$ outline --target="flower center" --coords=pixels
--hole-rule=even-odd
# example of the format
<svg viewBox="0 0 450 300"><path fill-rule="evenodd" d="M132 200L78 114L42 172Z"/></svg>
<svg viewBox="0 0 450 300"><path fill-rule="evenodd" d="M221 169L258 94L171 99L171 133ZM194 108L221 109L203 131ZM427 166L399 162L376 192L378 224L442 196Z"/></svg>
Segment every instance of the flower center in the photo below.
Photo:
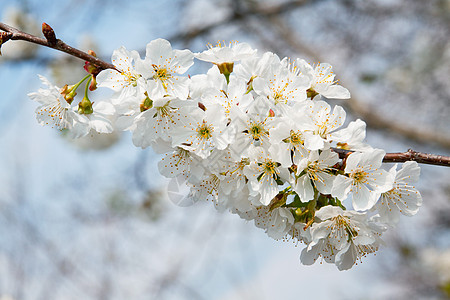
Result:
<svg viewBox="0 0 450 300"><path fill-rule="evenodd" d="M157 114L157 115L163 118L164 117L170 116L171 114L172 109L171 108L169 105L169 102L164 105L165 106L157 107L156 106Z"/></svg>
<svg viewBox="0 0 450 300"><path fill-rule="evenodd" d="M327 124L328 126L328 119L321 124L317 124L316 134L323 138L324 139L326 139L327 135L327 134L329 131Z"/></svg>
<svg viewBox="0 0 450 300"><path fill-rule="evenodd" d="M304 141L301 133L297 132L294 132L292 129L290 135L290 140L291 144L296 145L304 145Z"/></svg>
<svg viewBox="0 0 450 300"><path fill-rule="evenodd" d="M266 161L264 164L264 172L268 174L272 174L275 173L276 164L272 161Z"/></svg>
<svg viewBox="0 0 450 300"><path fill-rule="evenodd" d="M158 80L160 80L165 90L167 91L167 82L171 77L172 79L172 74L167 70L169 69L153 64L152 66L154 70L155 74L153 75L153 79Z"/></svg>
<svg viewBox="0 0 450 300"><path fill-rule="evenodd" d="M335 223L335 228L336 228L335 232L338 236L343 237L348 236L348 242L352 242L350 241L357 236L358 236L358 233L356 229L352 226L351 225L348 219L348 218L339 215L333 218L333 219Z"/></svg>
<svg viewBox="0 0 450 300"><path fill-rule="evenodd" d="M189 158L190 154L189 151L182 148L178 148L177 150L177 154L175 154L175 157L179 156L178 157L178 159L176 163L175 164L175 168L176 166L177 168L181 161L182 162L184 163L185 160Z"/></svg>
<svg viewBox="0 0 450 300"><path fill-rule="evenodd" d="M57 101L55 104L42 107L38 112L37 110L37 114L42 116L51 118L55 127L59 129L63 129L65 126L65 113L68 109L63 108L61 104L61 100L57 97ZM48 121L45 125L49 125Z"/></svg>
<svg viewBox="0 0 450 300"><path fill-rule="evenodd" d="M130 85L134 87L138 86L137 85L137 76L136 76L129 72L123 72L120 74L124 76L125 83L126 82Z"/></svg>
<svg viewBox="0 0 450 300"><path fill-rule="evenodd" d="M319 171L315 163L311 163L313 164L308 165L307 170L307 172L310 178L311 179L315 181L322 181L316 173Z"/></svg>
<svg viewBox="0 0 450 300"><path fill-rule="evenodd" d="M289 83L287 81L284 86L278 86L278 89L274 88L272 89L274 93L273 99L274 97L275 104L282 103L286 104L287 102L286 96L284 94L285 90L287 87Z"/></svg>
<svg viewBox="0 0 450 300"><path fill-rule="evenodd" d="M368 173L362 170L359 170L355 172L351 175L351 178L357 183L363 183L367 182L366 176L367 178Z"/></svg>
<svg viewBox="0 0 450 300"><path fill-rule="evenodd" d="M260 123L252 123L249 127L249 132L254 140L260 140L261 137L266 134L263 125Z"/></svg>
<svg viewBox="0 0 450 300"><path fill-rule="evenodd" d="M197 128L197 132L199 136L203 139L207 139L211 138L213 130L212 126L207 124L204 120L203 123L203 124Z"/></svg>

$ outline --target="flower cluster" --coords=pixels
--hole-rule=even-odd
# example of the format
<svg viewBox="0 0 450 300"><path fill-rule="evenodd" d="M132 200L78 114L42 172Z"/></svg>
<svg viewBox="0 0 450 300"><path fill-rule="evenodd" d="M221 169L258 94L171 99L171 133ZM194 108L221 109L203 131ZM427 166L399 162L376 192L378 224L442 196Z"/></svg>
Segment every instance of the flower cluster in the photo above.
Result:
<svg viewBox="0 0 450 300"><path fill-rule="evenodd" d="M136 51L129 51L123 47L113 52L112 61L117 70L103 70L96 78L98 86L112 90L113 94L109 100L97 102L90 106L83 105L84 97L76 109L72 103L74 88L58 89L42 78L48 88L29 95L41 104L37 111L39 123L67 129L75 136L83 136L92 131L110 132L114 129L131 131L134 145L143 148L150 146L165 157L158 163L161 175L184 183L191 189L186 198L193 202L210 200L219 211L227 210L255 223L274 239L292 239L307 244L300 257L303 264L312 264L319 258L337 266L341 270L349 269L362 257L377 250L382 241L381 236L387 227L397 223L399 214L414 215L422 202L420 194L412 184L418 179L420 170L416 162L406 162L399 171L396 164L388 171L381 168L385 152L365 144L365 123L358 119L344 127L346 113L341 106L331 107L324 99L350 99L349 91L337 83L331 65L323 63L313 66L301 59L282 59L270 52L260 53L244 43L218 44L201 53L193 53L188 50L174 50L168 41L158 38L147 45L145 58L141 58ZM189 76L185 73L194 63L194 58L214 64L205 74ZM335 148L353 150L342 161L336 152Z"/></svg>

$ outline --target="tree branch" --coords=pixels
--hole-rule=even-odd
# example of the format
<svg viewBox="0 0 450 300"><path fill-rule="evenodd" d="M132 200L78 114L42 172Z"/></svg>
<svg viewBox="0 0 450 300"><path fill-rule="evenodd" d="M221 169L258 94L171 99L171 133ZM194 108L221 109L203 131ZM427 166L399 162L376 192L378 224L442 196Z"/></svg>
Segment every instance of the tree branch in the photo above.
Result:
<svg viewBox="0 0 450 300"><path fill-rule="evenodd" d="M387 163L391 163L411 161L415 161L419 163L426 164L443 166L450 167L450 156L446 156L430 154L419 152L410 149L405 152L401 153L386 153L385 158L384 156L383 162ZM335 148L332 148L333 151L337 153L342 160L344 158L355 151Z"/></svg>
<svg viewBox="0 0 450 300"><path fill-rule="evenodd" d="M35 36L21 31L4 23L0 22L0 29L7 33L5 36L6 40L21 40L48 47L66 53L70 55L92 63L103 69L112 69L118 71L114 65L68 45L54 35L53 29L45 23L43 25L43 31L46 39ZM444 166L450 167L450 157L446 156L436 155L418 152L411 149L402 153L387 153L382 161L388 163L398 162L415 161L419 163ZM275 16L284 12L287 8L291 9L294 6L300 6L309 2L305 0L291 2L286 5L273 8L266 10L261 9L247 12L250 15L260 15L266 17ZM189 34L184 33L179 36L175 36L174 38L197 36L203 34L212 29L220 25L225 22L220 22L199 30L195 30ZM335 148L331 149L338 154L341 159L346 157L350 153L355 151ZM285 40L295 45L297 49L302 48L301 50L310 54L307 48L299 47L299 42L293 42L291 38L285 38ZM234 15L230 18L233 20L241 19L242 15ZM407 129L406 131L401 134L412 138ZM361 109L355 109L353 104L352 110L360 112ZM430 140L435 142L435 138ZM368 115L364 114L366 119Z"/></svg>
<svg viewBox="0 0 450 300"><path fill-rule="evenodd" d="M56 35L54 40L50 39L41 38L21 31L4 23L0 22L0 29L10 34L7 39L16 40L20 40L44 46L60 51L64 52L72 56L76 57L94 64L102 69L112 69L118 71L114 65L110 63L104 61L87 53L72 47L68 45L61 40L56 38ZM46 31L49 27L53 31L47 24Z"/></svg>

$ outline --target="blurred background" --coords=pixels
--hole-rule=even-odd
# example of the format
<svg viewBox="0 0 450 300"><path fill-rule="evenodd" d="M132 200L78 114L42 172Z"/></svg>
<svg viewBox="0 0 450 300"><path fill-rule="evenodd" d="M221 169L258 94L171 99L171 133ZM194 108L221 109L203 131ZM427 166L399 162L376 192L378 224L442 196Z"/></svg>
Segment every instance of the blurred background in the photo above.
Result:
<svg viewBox="0 0 450 300"><path fill-rule="evenodd" d="M415 217L402 219L398 227L384 235L385 247L348 271L340 272L332 265L303 266L298 259L303 245L272 240L254 226L228 213L218 213L210 205L200 204L190 207L177 207L167 199L167 182L157 171L158 156L149 149L144 150L133 147L130 134L95 135L75 141L67 138L59 131L38 125L33 114L37 105L25 96L41 87L37 73L48 77L59 86L76 83L83 75L83 62L52 50L12 41L3 46L0 61L0 300L49 299L292 299L303 298L324 299L450 299L450 168L422 165L421 181L416 185L423 195L423 207ZM367 143L390 152L402 152L408 149L450 156L450 0L444 0L329 0L177 0L131 1L109 0L1 0L0 21L40 36L40 23L45 22L51 25L60 39L84 50L92 49L109 62L112 51L121 46L144 53L146 43L157 38L167 38L175 48L199 52L218 40L247 42L261 51L272 51L283 57L304 58L311 63L326 62L332 64L341 84L351 90L352 100L329 102L343 106L348 113L347 122L360 118L367 121ZM206 70L209 65L198 62L189 72L193 75Z"/></svg>

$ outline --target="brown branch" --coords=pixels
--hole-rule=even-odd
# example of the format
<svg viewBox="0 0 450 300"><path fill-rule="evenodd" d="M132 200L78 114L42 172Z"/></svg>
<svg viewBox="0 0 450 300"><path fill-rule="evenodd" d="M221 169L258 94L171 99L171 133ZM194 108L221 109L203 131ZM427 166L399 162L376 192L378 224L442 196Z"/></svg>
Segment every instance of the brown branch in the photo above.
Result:
<svg viewBox="0 0 450 300"><path fill-rule="evenodd" d="M9 34L9 40L20 40L44 46L60 51L64 52L70 55L81 59L89 62L103 69L110 69L117 70L115 66L112 64L104 61L87 53L72 47L68 45L59 39L51 39L47 39L38 37L21 31L4 23L0 22L0 29ZM45 28L47 33L46 37L50 37L48 30L52 28L48 24Z"/></svg>
<svg viewBox="0 0 450 300"><path fill-rule="evenodd" d="M430 154L419 152L409 149L408 151L401 153L386 153L385 158L384 156L383 162L387 163L391 163L411 161L415 161L419 163L426 164L443 166L450 167L450 156L446 156ZM355 151L335 148L332 148L333 151L337 153L342 160L344 158Z"/></svg>

